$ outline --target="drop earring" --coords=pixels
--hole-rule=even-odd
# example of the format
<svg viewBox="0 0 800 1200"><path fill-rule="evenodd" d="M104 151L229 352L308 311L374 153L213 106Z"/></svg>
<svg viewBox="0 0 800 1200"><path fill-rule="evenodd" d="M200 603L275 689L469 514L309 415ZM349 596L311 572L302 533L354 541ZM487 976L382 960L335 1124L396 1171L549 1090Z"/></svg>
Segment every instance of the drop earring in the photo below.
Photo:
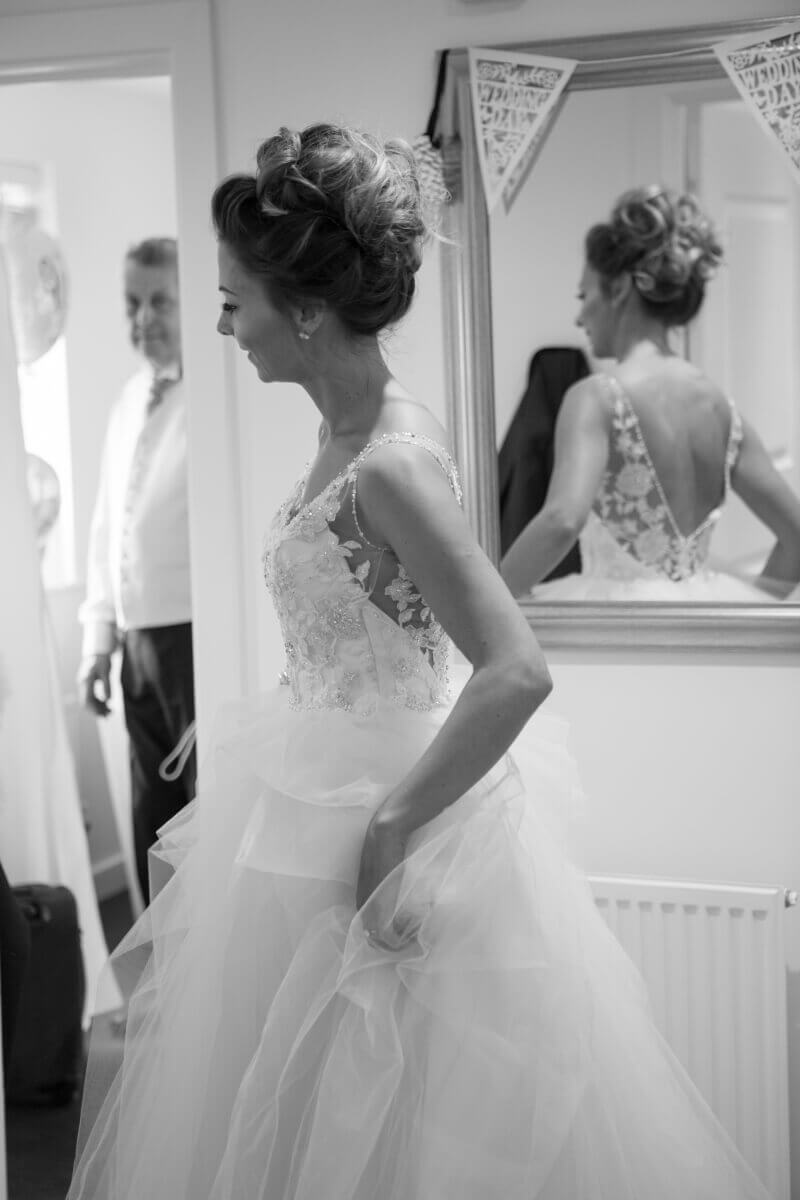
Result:
<svg viewBox="0 0 800 1200"><path fill-rule="evenodd" d="M310 335L307 331L301 330L298 333L299 338L303 340L310 340Z"/></svg>

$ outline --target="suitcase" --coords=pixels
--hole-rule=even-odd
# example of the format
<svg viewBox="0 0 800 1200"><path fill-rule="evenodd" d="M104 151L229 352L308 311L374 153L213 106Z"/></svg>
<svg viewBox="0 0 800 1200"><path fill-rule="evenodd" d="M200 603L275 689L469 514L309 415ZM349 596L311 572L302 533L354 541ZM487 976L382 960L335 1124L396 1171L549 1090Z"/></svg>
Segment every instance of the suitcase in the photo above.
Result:
<svg viewBox="0 0 800 1200"><path fill-rule="evenodd" d="M82 1018L86 987L75 898L68 887L32 884L13 887L13 894L29 925L31 940L29 964L23 981L14 1039L6 1075L6 1101L11 1104L61 1105L70 1102L81 1086L84 1063L84 1045Z"/></svg>

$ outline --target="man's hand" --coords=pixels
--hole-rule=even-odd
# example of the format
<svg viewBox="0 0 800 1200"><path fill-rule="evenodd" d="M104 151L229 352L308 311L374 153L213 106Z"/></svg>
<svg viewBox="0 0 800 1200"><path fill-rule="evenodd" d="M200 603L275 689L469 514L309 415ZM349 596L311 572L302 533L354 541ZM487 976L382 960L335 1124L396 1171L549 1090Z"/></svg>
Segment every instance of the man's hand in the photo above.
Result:
<svg viewBox="0 0 800 1200"><path fill-rule="evenodd" d="M77 683L80 698L85 707L99 716L107 716L110 712L109 702L111 697L110 678L111 654L103 653L83 658L78 672Z"/></svg>

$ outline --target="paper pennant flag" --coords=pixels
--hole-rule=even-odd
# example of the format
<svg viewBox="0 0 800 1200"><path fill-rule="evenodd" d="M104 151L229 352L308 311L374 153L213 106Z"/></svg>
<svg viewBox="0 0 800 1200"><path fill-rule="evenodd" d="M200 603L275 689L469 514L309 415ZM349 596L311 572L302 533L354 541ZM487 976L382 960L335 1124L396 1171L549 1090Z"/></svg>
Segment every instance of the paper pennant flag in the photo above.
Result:
<svg viewBox="0 0 800 1200"><path fill-rule="evenodd" d="M548 112L510 174L508 180L504 185L502 194L504 211L508 213L527 178L557 118L563 99L563 95Z"/></svg>
<svg viewBox="0 0 800 1200"><path fill-rule="evenodd" d="M574 60L471 48L469 53L471 96L478 152L487 205L490 212L513 177L515 169L543 127L548 115L563 91L576 65Z"/></svg>
<svg viewBox="0 0 800 1200"><path fill-rule="evenodd" d="M757 37L750 35L738 36L713 46L714 51L737 89L764 126L778 141L788 156L796 177L800 182L800 21L794 21L759 33Z"/></svg>

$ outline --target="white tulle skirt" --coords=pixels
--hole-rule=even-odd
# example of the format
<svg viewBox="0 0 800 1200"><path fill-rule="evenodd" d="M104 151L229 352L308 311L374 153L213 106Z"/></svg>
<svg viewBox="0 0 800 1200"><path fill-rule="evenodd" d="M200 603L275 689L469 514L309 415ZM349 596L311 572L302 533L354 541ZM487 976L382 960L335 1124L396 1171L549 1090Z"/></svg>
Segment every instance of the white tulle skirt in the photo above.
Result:
<svg viewBox="0 0 800 1200"><path fill-rule="evenodd" d="M129 998L123 1067L105 1079L102 1055L89 1060L77 1166L68 1200L606 1200L731 1200L767 1197L653 1026L641 980L598 914L586 881L564 854L564 831L582 795L561 722L536 716L508 758L453 806L416 834L401 872L385 881L399 912L419 921L418 938L398 954L377 949L364 936L370 913L355 910L355 885L363 835L374 809L423 752L447 715L383 708L367 719L347 712L292 712L285 687L229 715L194 805L164 828L153 866L166 877L156 898L112 957L113 970Z"/></svg>

